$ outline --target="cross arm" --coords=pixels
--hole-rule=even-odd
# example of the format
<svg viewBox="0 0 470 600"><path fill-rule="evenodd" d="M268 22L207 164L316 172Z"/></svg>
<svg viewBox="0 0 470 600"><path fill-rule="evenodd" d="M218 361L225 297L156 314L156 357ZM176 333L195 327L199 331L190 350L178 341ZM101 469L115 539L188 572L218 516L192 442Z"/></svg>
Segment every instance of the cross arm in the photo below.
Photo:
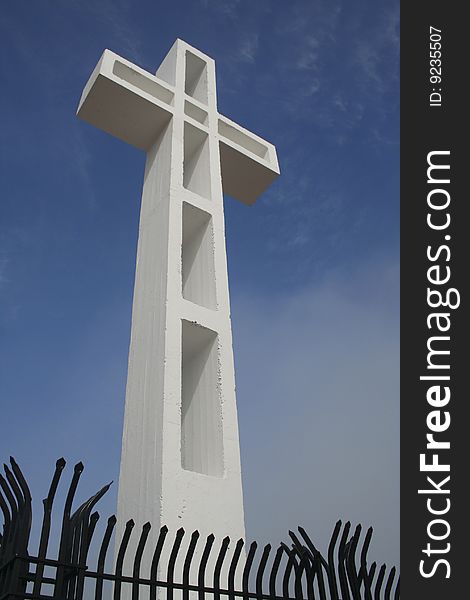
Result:
<svg viewBox="0 0 470 600"><path fill-rule="evenodd" d="M110 51L106 49L84 88L78 107L77 114L80 118L122 140L144 151L148 150L173 115L174 91L170 85Z"/></svg>
<svg viewBox="0 0 470 600"><path fill-rule="evenodd" d="M85 86L78 106L77 115L85 121L142 150L147 152L174 115L175 87L106 49ZM214 110L217 124L214 132L219 142L222 182L224 192L250 206L280 174L276 151L274 146Z"/></svg>
<svg viewBox="0 0 470 600"><path fill-rule="evenodd" d="M258 198L280 174L276 150L272 144L250 132L224 116L219 115L218 128L223 192L248 205L253 204Z"/></svg>

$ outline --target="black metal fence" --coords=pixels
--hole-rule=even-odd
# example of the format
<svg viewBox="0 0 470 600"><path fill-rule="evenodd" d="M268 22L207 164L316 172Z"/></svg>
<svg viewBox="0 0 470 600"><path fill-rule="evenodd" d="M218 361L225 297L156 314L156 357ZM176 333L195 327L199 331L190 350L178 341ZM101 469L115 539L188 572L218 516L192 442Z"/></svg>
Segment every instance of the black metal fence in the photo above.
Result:
<svg viewBox="0 0 470 600"><path fill-rule="evenodd" d="M64 505L57 558L48 556L51 533L53 503L65 463L65 459L58 459L47 497L43 502L44 512L37 553L31 554L29 548L32 518L32 498L26 481L15 460L10 458L11 467L5 466L5 477L0 474L0 506L4 519L3 533L0 537L0 599L74 600L111 598L115 600L144 598L174 600L176 596L185 600L191 595L201 600L212 598L275 600L395 600L399 598L399 581L395 569L368 563L367 556L372 534L371 527L361 541L361 527L357 526L352 534L349 523L336 522L325 558L317 549L304 529L300 526L297 533L289 532L290 544L282 543L275 550L268 544L260 552L255 541L244 550L244 540L232 544L228 537L217 542L213 534L202 540L198 530L189 535L182 528L172 534L162 526L152 553L150 568L143 572L142 559L151 527L150 522L143 525L131 556L128 556L134 528L133 520L127 522L117 551L114 569L105 569L111 541L117 518L110 517L101 540L97 537L97 557L92 559L90 549L99 515L92 510L110 486L106 486L72 512L72 505L83 468L82 463L76 464ZM124 572L127 564L132 564L131 572Z"/></svg>

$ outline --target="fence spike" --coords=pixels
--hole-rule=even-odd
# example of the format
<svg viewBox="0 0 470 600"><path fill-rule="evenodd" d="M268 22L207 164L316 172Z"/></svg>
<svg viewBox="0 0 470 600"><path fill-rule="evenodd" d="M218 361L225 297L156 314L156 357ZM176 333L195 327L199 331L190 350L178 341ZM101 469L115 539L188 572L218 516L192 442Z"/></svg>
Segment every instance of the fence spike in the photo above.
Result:
<svg viewBox="0 0 470 600"><path fill-rule="evenodd" d="M26 510L25 500L22 492L13 474L9 468L5 463L4 467L6 478L15 497L17 509L17 513L12 530L12 542L19 553L24 553L26 550L23 545L23 540L25 527L27 527L27 523L25 523L25 514Z"/></svg>
<svg viewBox="0 0 470 600"><path fill-rule="evenodd" d="M214 593L214 600L220 600L220 577L222 568L227 552L230 542L230 537L226 536L222 541L217 558L214 571L213 583Z"/></svg>
<svg viewBox="0 0 470 600"><path fill-rule="evenodd" d="M386 570L386 566L387 565L383 564L380 569L378 575L375 587L374 594L374 600L380 600L380 598L381 590Z"/></svg>
<svg viewBox="0 0 470 600"><path fill-rule="evenodd" d="M150 579L152 583L150 590L150 600L156 600L157 585L156 584L158 573L158 567L162 550L164 543L166 537L168 532L168 528L166 526L162 526L160 530L159 535L155 549L152 559L150 573Z"/></svg>
<svg viewBox="0 0 470 600"><path fill-rule="evenodd" d="M327 554L327 561L328 567L326 568L328 580L330 596L331 596L331 600L339 600L339 595L337 582L335 574L335 550L339 535L342 525L342 521L338 520L335 525L328 547Z"/></svg>
<svg viewBox="0 0 470 600"><path fill-rule="evenodd" d="M75 565L79 563L80 549L80 543L82 535L83 523L81 519L80 521L74 523L72 530L72 537L70 562ZM75 590L77 582L76 573L75 571L72 576L68 576L65 585L66 592L65 594L66 600L72 600L75 595Z"/></svg>
<svg viewBox="0 0 470 600"><path fill-rule="evenodd" d="M309 600L315 599L314 586L315 576L317 576L317 583L320 600L326 600L326 590L323 572L324 567L328 576L328 564L318 550L315 554L308 548L304 547L304 551L301 555L300 566L306 573L306 577L307 593ZM300 578L302 573L298 574Z"/></svg>
<svg viewBox="0 0 470 600"><path fill-rule="evenodd" d="M399 600L400 596L400 577L398 577L397 582L395 588L394 596L394 600Z"/></svg>
<svg viewBox="0 0 470 600"><path fill-rule="evenodd" d="M229 600L234 600L235 598L234 594L235 588L235 576L240 557L244 543L243 539L239 539L236 544L234 551L229 569L228 581L229 597L228 595Z"/></svg>
<svg viewBox="0 0 470 600"><path fill-rule="evenodd" d="M338 549L338 573L342 597L342 600L351 600L347 581L347 577L345 565L346 556L347 538L349 533L350 527L350 522L346 522L343 528L343 533L342 533Z"/></svg>
<svg viewBox="0 0 470 600"><path fill-rule="evenodd" d="M319 559L321 563L324 567L328 574L328 567L329 567L328 563L321 554L320 552L313 543L311 539L306 532L304 528L299 526L298 529L307 546L311 553L317 560ZM338 527L338 532L336 535L335 542L340 529ZM336 531L336 526L333 534L334 536ZM299 541L299 548L301 545Z"/></svg>
<svg viewBox="0 0 470 600"><path fill-rule="evenodd" d="M294 569L294 586L295 596L297 600L303 600L302 576L304 571L305 571L307 579L311 570L310 561L310 556L307 548L301 546L298 550L293 543L293 547L291 551L294 559L293 563ZM300 555L297 562L296 554ZM316 566L316 562L312 563Z"/></svg>
<svg viewBox="0 0 470 600"><path fill-rule="evenodd" d="M49 540L51 524L51 518L53 503L60 478L66 463L65 458L61 458L56 461L56 465L49 489L48 495L43 501L43 516L38 553L38 558L43 559L46 557ZM36 570L33 586L33 596L40 595L41 591L43 574L44 574L44 563L38 563Z"/></svg>
<svg viewBox="0 0 470 600"><path fill-rule="evenodd" d="M269 556L271 549L271 545L267 544L264 548L257 571L256 576L256 593L261 600L263 592L263 579L264 573Z"/></svg>
<svg viewBox="0 0 470 600"><path fill-rule="evenodd" d="M100 516L99 512L95 511L90 517L90 521L88 531L88 536L86 542L86 553L88 554L94 532L96 528L97 522L99 521L100 517Z"/></svg>
<svg viewBox="0 0 470 600"><path fill-rule="evenodd" d="M5 463L4 468L6 479L3 479L2 486L9 502L12 502L11 507L11 511L12 519L9 527L8 538L5 548L7 554L6 559L18 554L26 556L31 524L31 502L28 498L28 493L23 491L21 484L21 478L17 482L16 475ZM18 594L22 594L26 589L26 583L25 576L29 569L29 565L21 561L14 561L6 574L5 582L15 582L17 588Z"/></svg>
<svg viewBox="0 0 470 600"><path fill-rule="evenodd" d="M67 495L64 507L58 557L60 563L65 563L70 560L70 553L73 540L70 519L71 508L81 474L82 474L84 467L83 463L79 462L74 466L74 472ZM60 599L65 596L63 588L64 586L64 569L61 565L57 570L57 574L54 593L54 599Z"/></svg>
<svg viewBox="0 0 470 600"><path fill-rule="evenodd" d="M117 520L115 515L108 518L107 525L100 548L97 565L97 574L104 574L105 561L110 541L114 528L116 524ZM103 579L99 577L96 579L95 592L95 600L102 600Z"/></svg>
<svg viewBox="0 0 470 600"><path fill-rule="evenodd" d="M258 546L256 541L253 541L250 545L245 565L243 570L242 581L242 590L246 599L248 599L249 587L249 578L256 551Z"/></svg>
<svg viewBox="0 0 470 600"><path fill-rule="evenodd" d="M310 560L306 565L306 584L308 600L315 600L316 596L315 597L314 587L315 577L317 577L317 585L319 597L319 600L325 600L329 599L332 600L332 596L327 594L325 580L323 572L324 567L328 576L328 567L325 560L326 568L322 561L323 558L320 554L313 557L309 555Z"/></svg>
<svg viewBox="0 0 470 600"><path fill-rule="evenodd" d="M5 462L3 465L6 478L8 481L18 502L25 502L20 488L13 474L8 465Z"/></svg>
<svg viewBox="0 0 470 600"><path fill-rule="evenodd" d="M90 518L90 514L92 509L103 495L107 492L111 484L107 484L87 500L73 513L71 517L66 517L67 528L68 532L68 541L64 551L69 558L73 564L77 564L82 567L75 576L69 577L65 585L67 598L81 598L83 590L84 582L83 568L86 568L86 561L88 550L91 540L89 529L91 523ZM78 472L82 466L80 462L76 468ZM68 508L69 513L71 509L71 503Z"/></svg>
<svg viewBox="0 0 470 600"><path fill-rule="evenodd" d="M289 583L292 570L296 562L295 554L289 549L285 543L281 542L281 546L287 554L288 558L282 581L282 592L285 597L289 597Z"/></svg>
<svg viewBox="0 0 470 600"><path fill-rule="evenodd" d="M7 503L5 500L1 488L0 491L0 509L3 514L4 520L3 529L5 537L6 533L7 532L11 522L11 518L9 508ZM2 539L4 544L6 540L4 536ZM2 547L3 549L3 544Z"/></svg>
<svg viewBox="0 0 470 600"><path fill-rule="evenodd" d="M5 479L0 472L0 486L3 492L10 507L11 518L12 526L14 525L18 511L18 509L15 498L6 479Z"/></svg>
<svg viewBox="0 0 470 600"><path fill-rule="evenodd" d="M143 525L140 538L138 544L134 560L133 569L133 579L136 580L140 578L140 570L142 558L145 547L149 534L151 527L151 522L147 522ZM139 592L140 586L138 582L134 581L132 585L132 600L139 600Z"/></svg>
<svg viewBox="0 0 470 600"><path fill-rule="evenodd" d="M2 489L5 497L6 514L11 518L5 517L4 535L2 541L2 545L0 554L2 559L2 563L5 562L15 554L15 532L18 526L18 510L15 498L6 479L0 474L0 494ZM13 575L9 569L0 574L0 590L7 588Z"/></svg>
<svg viewBox="0 0 470 600"><path fill-rule="evenodd" d="M371 526L367 531L362 547L361 551L360 560L361 565L359 573L359 590L363 581L364 584L364 600L372 600L371 583L369 578L369 574L367 566L367 554L369 547L373 531Z"/></svg>
<svg viewBox="0 0 470 600"><path fill-rule="evenodd" d="M92 509L108 490L112 482L100 488L100 490L92 496L77 509L71 519L73 536L73 561L82 566L76 579L72 579L69 584L71 598L81 598L83 593L84 581L84 574L83 569L86 568L87 556L94 530L94 526L90 516ZM76 584L76 595L74 590Z"/></svg>
<svg viewBox="0 0 470 600"><path fill-rule="evenodd" d="M205 572L207 564L213 544L215 540L214 533L207 536L206 541L199 565L198 572L198 581L199 593L198 595L200 599L204 599L205 595L203 591L205 584Z"/></svg>
<svg viewBox="0 0 470 600"><path fill-rule="evenodd" d="M332 573L330 563L326 560L315 546L303 527L298 526L299 531L312 555L313 572L312 576L312 586L315 574L317 574L320 599L326 598L326 591L322 568L324 568L327 575L330 594L332 600L337 600L338 596L335 578L334 575L334 557L332 558L333 562L333 569ZM336 525L332 537L332 541L334 538L333 549L339 532L341 522L339 521ZM330 540L329 551L332 545Z"/></svg>
<svg viewBox="0 0 470 600"><path fill-rule="evenodd" d="M276 582L277 576L284 551L283 547L279 546L276 553L271 569L269 580L269 593L272 597L277 595L276 588Z"/></svg>
<svg viewBox="0 0 470 600"><path fill-rule="evenodd" d="M355 556L358 543L362 528L361 525L357 525L353 536L349 542L345 558L346 560L346 569L350 586L354 600L361 600L358 582L358 576L355 561Z"/></svg>
<svg viewBox="0 0 470 600"><path fill-rule="evenodd" d="M307 596L308 600L315 600L314 584L315 576L318 570L319 575L318 582L320 579L322 583L319 587L320 600L326 600L325 590L323 578L321 570L322 569L322 565L318 557L310 557L310 561L314 561L311 565L307 563L306 576L306 580Z"/></svg>
<svg viewBox="0 0 470 600"><path fill-rule="evenodd" d="M391 596L391 592L396 570L395 567L392 567L389 574L386 585L385 590L384 596L384 600L390 600Z"/></svg>
<svg viewBox="0 0 470 600"><path fill-rule="evenodd" d="M97 492L81 504L71 516L71 521L74 521L85 518L86 513L89 513L96 504L104 495L109 489L113 482L111 482L104 486Z"/></svg>
<svg viewBox="0 0 470 600"><path fill-rule="evenodd" d="M14 458L14 457L10 456L10 460L12 471L17 480L22 492L25 502L31 502L32 499L30 491L22 472Z"/></svg>
<svg viewBox="0 0 470 600"><path fill-rule="evenodd" d="M167 590L167 600L173 600L173 595L174 589L173 589L175 565L180 548L182 540L185 534L184 527L177 530L174 543L173 545L168 563L167 574L167 581L168 585Z"/></svg>
<svg viewBox="0 0 470 600"><path fill-rule="evenodd" d="M371 593L372 595L373 588L374 578L376 570L377 564L376 566L376 562L372 562L371 566L368 573L368 579L370 586Z"/></svg>
<svg viewBox="0 0 470 600"><path fill-rule="evenodd" d="M75 495L79 480L84 469L84 465L81 461L74 466L74 471L66 499L64 507L64 515L68 518L70 517L73 500Z"/></svg>
<svg viewBox="0 0 470 600"><path fill-rule="evenodd" d="M191 536L189 545L186 554L183 567L183 585L188 586L190 582L190 570L191 564L194 554L197 542L200 536L199 531L195 530ZM183 596L183 600L189 600L189 590L184 588L182 596Z"/></svg>
<svg viewBox="0 0 470 600"><path fill-rule="evenodd" d="M118 552L116 561L115 574L117 578L115 581L114 590L114 600L120 600L121 594L122 581L121 580L124 560L127 549L132 531L135 525L134 519L129 519L126 523L124 532L121 541Z"/></svg>

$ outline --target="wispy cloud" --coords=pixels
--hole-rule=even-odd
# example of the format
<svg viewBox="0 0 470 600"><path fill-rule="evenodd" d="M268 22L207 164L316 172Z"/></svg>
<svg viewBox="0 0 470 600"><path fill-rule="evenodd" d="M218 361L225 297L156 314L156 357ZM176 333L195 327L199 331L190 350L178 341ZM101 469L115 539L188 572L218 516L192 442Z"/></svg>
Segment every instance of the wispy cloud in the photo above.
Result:
<svg viewBox="0 0 470 600"><path fill-rule="evenodd" d="M315 2L295 2L290 6L289 15L277 24L277 31L282 34L307 34L315 30L316 34L323 39L326 38L334 39L339 19L343 10L341 0L318 0Z"/></svg>
<svg viewBox="0 0 470 600"><path fill-rule="evenodd" d="M218 73L219 83L223 88L225 93L236 94L245 85L248 75L247 66L255 67L260 49L260 37L257 30L248 28L247 30L241 33L232 47L225 48L223 53L221 53L218 63L222 68Z"/></svg>
<svg viewBox="0 0 470 600"><path fill-rule="evenodd" d="M70 162L70 168L73 170L81 185L83 190L83 196L86 200L89 209L96 209L97 201L95 190L90 172L90 166L92 158L80 129L75 127L70 142L70 153L73 158Z"/></svg>
<svg viewBox="0 0 470 600"><path fill-rule="evenodd" d="M396 85L398 80L399 26L399 7L394 5L390 8L384 9L380 14L374 29L368 31L368 37L364 36L358 26L358 33L355 52L353 54L353 62L361 72L363 85L372 87L375 92L384 93L392 85Z"/></svg>
<svg viewBox="0 0 470 600"><path fill-rule="evenodd" d="M255 59L258 48L259 42L259 38L258 33L252 32L243 37L238 50L238 54L239 58L242 62L246 62L253 63Z"/></svg>
<svg viewBox="0 0 470 600"><path fill-rule="evenodd" d="M379 132L388 122L383 111L383 95L397 87L399 37L398 28L399 10L396 4L377 9L373 17L363 7L353 10L339 1L328 3L321 1L313 3L294 3L288 17L275 25L281 48L286 50L277 57L279 76L278 81L282 82L282 105L289 118L297 122L309 122L319 129L331 142L339 146L346 144L358 128L363 126L363 117L368 114L373 127ZM269 85L276 86L274 80Z"/></svg>
<svg viewBox="0 0 470 600"><path fill-rule="evenodd" d="M77 10L86 11L103 23L109 29L111 36L124 50L127 56L130 60L134 60L140 63L144 62L140 41L140 32L131 25L130 17L133 6L132 0L99 0L98 2L94 0L73 0L73 4Z"/></svg>
<svg viewBox="0 0 470 600"><path fill-rule="evenodd" d="M241 0L200 0L203 7L215 11L223 16L227 17L232 19L237 17L238 10Z"/></svg>
<svg viewBox="0 0 470 600"><path fill-rule="evenodd" d="M323 68L326 55L330 46L336 42L336 32L341 11L341 5L337 3L326 7L322 1L317 3L299 3L295 5L288 18L277 26L278 34L288 46L289 50L286 55L283 70L286 75L290 73L296 84L296 88L311 88L310 80L314 72L316 79Z"/></svg>
<svg viewBox="0 0 470 600"><path fill-rule="evenodd" d="M364 78L365 78L364 82L368 85L372 82L379 91L383 91L385 87L385 81L380 71L380 64L382 59L382 55L379 47L367 40L362 40L357 43L355 62L361 70Z"/></svg>
<svg viewBox="0 0 470 600"><path fill-rule="evenodd" d="M341 181L322 179L315 173L299 166L298 161L302 164L306 160L294 155L283 167L283 179L264 201L267 227L264 239L268 254L276 261L284 261L294 253L296 257L295 266L290 273L291 280L314 279L327 267L326 262L341 252L348 234L356 227L355 219L359 219L359 214L352 218L346 208L348 201ZM276 226L280 213L284 214L282 228Z"/></svg>
<svg viewBox="0 0 470 600"><path fill-rule="evenodd" d="M392 3L388 9L384 10L382 19L383 27L383 35L387 42L398 55L400 44L399 28L400 16L400 7L398 3Z"/></svg>
<svg viewBox="0 0 470 600"><path fill-rule="evenodd" d="M305 39L304 43L295 63L296 68L303 71L318 70L319 50L320 43L315 35L308 35Z"/></svg>

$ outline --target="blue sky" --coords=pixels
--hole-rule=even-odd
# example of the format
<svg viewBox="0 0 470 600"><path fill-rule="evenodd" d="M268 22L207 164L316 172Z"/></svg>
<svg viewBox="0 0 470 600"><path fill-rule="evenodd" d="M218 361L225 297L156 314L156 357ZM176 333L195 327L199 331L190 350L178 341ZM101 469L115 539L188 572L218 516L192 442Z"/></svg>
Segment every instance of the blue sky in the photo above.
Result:
<svg viewBox="0 0 470 600"><path fill-rule="evenodd" d="M374 526L376 539L371 551L379 562L398 563L398 414L399 154L398 1L214 0L182 1L78 0L69 2L16 0L3 6L0 17L1 116L0 329L1 457L16 456L30 480L38 501L43 497L55 459L64 454L70 465L81 458L86 464L82 495L91 492L118 474L137 232L144 155L75 118L75 112L83 86L105 47L153 73L177 36L216 59L220 112L277 145L282 176L253 208L224 198L247 528L249 536L275 542L286 537L287 529L303 523L323 549L337 517ZM102 503L102 514L113 513L117 486Z"/></svg>

